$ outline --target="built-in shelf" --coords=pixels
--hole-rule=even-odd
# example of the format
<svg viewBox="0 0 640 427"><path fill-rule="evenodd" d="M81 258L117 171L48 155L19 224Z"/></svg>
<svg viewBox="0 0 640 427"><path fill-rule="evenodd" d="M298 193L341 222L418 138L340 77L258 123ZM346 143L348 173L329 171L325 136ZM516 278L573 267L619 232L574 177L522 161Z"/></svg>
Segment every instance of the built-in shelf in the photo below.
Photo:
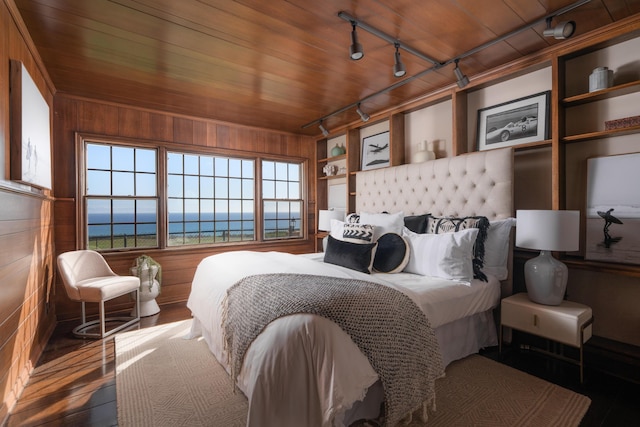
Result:
<svg viewBox="0 0 640 427"><path fill-rule="evenodd" d="M334 156L326 158L320 159L319 158L318 163L323 163L337 161L342 160L347 158L347 155L345 154L341 154L343 155Z"/></svg>
<svg viewBox="0 0 640 427"><path fill-rule="evenodd" d="M549 140L544 140L516 145L518 146L514 146L514 150L517 151L523 151L540 148L549 147L552 145L552 140L548 139Z"/></svg>
<svg viewBox="0 0 640 427"><path fill-rule="evenodd" d="M339 174L335 175L327 176L322 176L317 179L324 180L329 180L333 179L346 178L347 175L345 174Z"/></svg>
<svg viewBox="0 0 640 427"><path fill-rule="evenodd" d="M620 136L632 134L640 132L640 125L625 128L610 130L591 132L582 134L570 135L563 137L562 141L566 143L570 143L584 141Z"/></svg>
<svg viewBox="0 0 640 427"><path fill-rule="evenodd" d="M640 80L631 82L596 91L577 95L565 98L562 101L565 107L570 107L580 105L587 103L620 96L640 91Z"/></svg>

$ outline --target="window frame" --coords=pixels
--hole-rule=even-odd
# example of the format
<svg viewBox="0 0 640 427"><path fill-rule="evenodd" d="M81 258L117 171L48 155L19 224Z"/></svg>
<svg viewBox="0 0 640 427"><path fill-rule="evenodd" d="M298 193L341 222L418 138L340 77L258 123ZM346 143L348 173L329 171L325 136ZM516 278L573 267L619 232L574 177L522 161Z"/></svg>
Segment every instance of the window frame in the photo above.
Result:
<svg viewBox="0 0 640 427"><path fill-rule="evenodd" d="M125 146L134 148L155 149L157 154L157 180L158 220L157 225L158 245L154 247L113 248L101 251L101 253L136 252L163 250L177 251L213 247L238 246L255 246L279 244L297 244L308 239L308 205L309 159L302 157L271 154L202 146L187 146L177 143L91 134L76 133L75 155L77 168L75 172L76 180L76 247L85 249L88 235L88 225L86 221L86 179L85 149L87 143ZM243 160L252 160L254 164L254 219L255 239L242 241L205 243L168 246L168 218L167 163L169 151L184 154L230 157ZM301 213L300 236L269 239L264 239L264 231L262 187L262 160L279 162L296 163L300 164L300 173L302 209Z"/></svg>
<svg viewBox="0 0 640 427"><path fill-rule="evenodd" d="M269 242L285 240L297 239L304 234L304 227L307 223L304 221L305 213L305 209L306 201L304 192L305 186L305 166L304 162L300 162L281 159L277 160L265 158L260 159L261 174L260 179L262 186L264 179L264 172L262 169L264 162L281 163L289 165L294 164L299 166L299 170L300 198L278 198L275 193L277 193L277 182L283 181L276 176L269 180L274 182L275 185L273 198L264 198L264 187L262 190L260 201L260 206L262 218L261 229L265 233L265 206L266 202L276 203L283 202L291 204L299 201L301 206L300 213L300 236L293 236L291 235L279 237L267 238L263 236L262 240ZM284 182L289 183L288 177ZM279 221L276 218L276 223Z"/></svg>

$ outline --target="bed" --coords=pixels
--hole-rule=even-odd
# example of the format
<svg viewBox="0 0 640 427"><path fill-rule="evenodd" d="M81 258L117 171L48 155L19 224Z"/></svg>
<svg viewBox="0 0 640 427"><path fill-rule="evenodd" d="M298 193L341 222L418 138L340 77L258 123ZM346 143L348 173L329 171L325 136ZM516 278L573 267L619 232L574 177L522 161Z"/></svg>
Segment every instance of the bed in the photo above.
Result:
<svg viewBox="0 0 640 427"><path fill-rule="evenodd" d="M403 231L403 237L413 251L403 262L405 271L369 274L335 263L324 262L329 253L297 255L274 252L229 252L208 257L200 263L194 276L188 303L194 317L191 337L202 336L217 359L236 379L237 387L249 398L248 426L315 426L350 425L357 420L377 418L382 408L390 410L385 398L384 376L377 373L370 358L338 324L321 315L301 313L282 316L272 321L252 340L238 368L234 369L223 324L227 315L228 289L233 285L248 278L278 275L284 281L306 275L305 279L367 282L406 296L426 316L435 336L438 356L429 364L445 368L449 363L497 343L495 323L492 312L502 297L511 293L511 228L513 224L513 153L511 148L474 153L416 164L359 172L356 178L356 212L364 213L359 220L383 220L375 229L384 230L391 218L416 219L425 220L425 227L432 227L437 219L482 217L489 221L482 271L474 269L468 280L455 276L451 279L424 275L413 256L421 253L422 232ZM479 233L477 229L440 234L463 236L459 240L473 241L472 259L477 246L476 237ZM442 374L434 369L434 379Z"/></svg>

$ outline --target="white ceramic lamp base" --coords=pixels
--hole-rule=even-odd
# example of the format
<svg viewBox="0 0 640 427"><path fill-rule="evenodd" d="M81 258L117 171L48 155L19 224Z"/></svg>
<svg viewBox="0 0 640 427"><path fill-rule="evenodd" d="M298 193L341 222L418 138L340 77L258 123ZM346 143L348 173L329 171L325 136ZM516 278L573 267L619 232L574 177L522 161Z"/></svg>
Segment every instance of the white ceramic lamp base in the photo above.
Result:
<svg viewBox="0 0 640 427"><path fill-rule="evenodd" d="M538 257L529 260L525 263L524 272L527 291L530 300L537 303L547 305L559 305L563 301L565 294L568 275L568 270L565 264L557 260L552 256L550 251L543 250Z"/></svg>

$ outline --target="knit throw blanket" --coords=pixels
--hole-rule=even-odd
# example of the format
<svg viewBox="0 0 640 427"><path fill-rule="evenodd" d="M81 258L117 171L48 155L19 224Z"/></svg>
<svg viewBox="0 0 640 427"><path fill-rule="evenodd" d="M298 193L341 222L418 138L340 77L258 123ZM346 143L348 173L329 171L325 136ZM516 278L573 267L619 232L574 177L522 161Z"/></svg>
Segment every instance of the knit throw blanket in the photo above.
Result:
<svg viewBox="0 0 640 427"><path fill-rule="evenodd" d="M320 276L296 274L266 274L245 277L227 290L222 323L225 346L229 356L232 376L235 385L247 348L270 322L284 316L300 313L314 314L327 318L338 325L348 334L366 356L382 382L385 394L385 426L394 426L418 409L422 409L422 416L426 418L427 407L435 404L435 380L445 374L437 340L426 316L412 300L401 292L386 286L366 281Z"/></svg>

